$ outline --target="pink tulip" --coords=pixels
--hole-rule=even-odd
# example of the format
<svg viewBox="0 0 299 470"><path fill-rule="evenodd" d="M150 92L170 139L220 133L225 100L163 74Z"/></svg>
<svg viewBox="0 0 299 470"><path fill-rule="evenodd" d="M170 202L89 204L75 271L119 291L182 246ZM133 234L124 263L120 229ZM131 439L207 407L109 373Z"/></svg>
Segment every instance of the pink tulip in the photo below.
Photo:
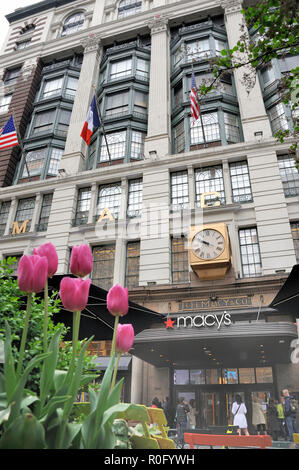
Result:
<svg viewBox="0 0 299 470"><path fill-rule="evenodd" d="M89 245L85 244L86 245L74 246L72 250L70 262L70 269L71 273L77 276L82 277L86 276L87 274L91 273L92 269L93 262L92 253Z"/></svg>
<svg viewBox="0 0 299 470"><path fill-rule="evenodd" d="M37 249L33 249L34 255L43 256L47 257L48 263L48 277L52 278L55 273L56 273L58 265L58 256L54 245L50 242L42 245Z"/></svg>
<svg viewBox="0 0 299 470"><path fill-rule="evenodd" d="M118 324L117 328L116 339L116 351L119 352L124 353L128 352L131 348L134 342L134 330L132 325L130 324Z"/></svg>
<svg viewBox="0 0 299 470"><path fill-rule="evenodd" d="M43 256L31 255L32 256L23 255L20 259L17 272L18 278L18 284L21 291L29 293L32 292L38 293L44 289L46 283L48 272L48 263L47 258Z"/></svg>
<svg viewBox="0 0 299 470"><path fill-rule="evenodd" d="M128 301L128 288L124 288L120 285L116 283L109 291L107 295L107 307L110 313L114 316L123 316L127 314L129 306Z"/></svg>
<svg viewBox="0 0 299 470"><path fill-rule="evenodd" d="M63 304L66 310L73 312L77 311L81 311L85 308L88 301L89 290L91 282L91 279L84 280L76 278L64 277L60 284L60 290L59 294Z"/></svg>

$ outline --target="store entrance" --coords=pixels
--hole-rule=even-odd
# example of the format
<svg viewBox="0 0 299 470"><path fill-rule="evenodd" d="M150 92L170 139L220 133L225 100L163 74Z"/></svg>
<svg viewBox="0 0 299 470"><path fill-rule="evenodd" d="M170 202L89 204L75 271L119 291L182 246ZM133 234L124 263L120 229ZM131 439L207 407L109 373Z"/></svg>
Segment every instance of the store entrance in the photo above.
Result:
<svg viewBox="0 0 299 470"><path fill-rule="evenodd" d="M240 395L247 408L247 419L249 432L254 432L252 425L252 401L254 396L258 397L265 410L268 402L271 397L273 398L273 391L271 386L268 390L253 390L247 387L233 386L226 385L225 387L221 386L207 387L189 387L184 390L181 387L176 393L176 399L184 397L189 405L190 400L195 400L195 404L197 412L196 417L196 427L202 429L215 426L226 426L233 423L233 416L231 412L233 402L237 394Z"/></svg>

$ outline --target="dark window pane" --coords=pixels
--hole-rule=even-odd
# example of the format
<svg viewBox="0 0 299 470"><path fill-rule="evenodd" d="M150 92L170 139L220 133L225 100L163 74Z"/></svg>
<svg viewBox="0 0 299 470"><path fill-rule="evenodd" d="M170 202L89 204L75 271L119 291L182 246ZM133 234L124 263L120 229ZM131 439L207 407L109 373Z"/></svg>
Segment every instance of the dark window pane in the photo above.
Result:
<svg viewBox="0 0 299 470"><path fill-rule="evenodd" d="M102 245L104 246L93 247L93 262L92 283L106 290L108 290L112 287L113 283L114 269L115 249L115 245Z"/></svg>

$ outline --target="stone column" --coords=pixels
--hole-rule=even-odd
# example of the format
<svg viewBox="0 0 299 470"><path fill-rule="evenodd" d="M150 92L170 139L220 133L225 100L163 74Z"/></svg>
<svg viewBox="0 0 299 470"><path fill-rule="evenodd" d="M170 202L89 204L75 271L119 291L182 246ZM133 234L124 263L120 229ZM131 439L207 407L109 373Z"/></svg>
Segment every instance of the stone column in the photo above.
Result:
<svg viewBox="0 0 299 470"><path fill-rule="evenodd" d="M189 204L190 210L195 209L195 186L194 169L192 165L188 165L188 169L187 167L188 173L188 182L189 200Z"/></svg>
<svg viewBox="0 0 299 470"><path fill-rule="evenodd" d="M263 131L263 138L267 138L272 137L272 132L268 117L266 113L260 85L257 76L255 84L248 94L245 86L241 83L244 73L254 73L250 66L245 66L238 69L234 70L234 75L242 123L244 138L245 142L255 140L254 132ZM242 4L241 0L222 0L221 5L225 12L225 21L229 47L230 49L234 47L240 39L240 35L247 32L246 26L242 34L240 29L245 20L241 12L242 8ZM238 57L241 57L242 61L246 62L246 55L238 53Z"/></svg>
<svg viewBox="0 0 299 470"><path fill-rule="evenodd" d="M149 157L150 152L156 151L158 157L169 154L170 150L170 84L169 80L170 68L170 58L169 37L168 20L164 17L160 15L156 15L153 19L147 22L147 24L151 31L151 54L150 77L148 117L148 132L145 141L145 158Z"/></svg>
<svg viewBox="0 0 299 470"><path fill-rule="evenodd" d="M89 212L88 219L88 224L92 224L94 220L94 216L96 211L97 199L98 192L97 190L98 186L97 183L93 183L91 187L91 195Z"/></svg>
<svg viewBox="0 0 299 470"><path fill-rule="evenodd" d="M229 165L227 161L223 161L223 174L224 186L225 192L226 204L232 204L232 191L231 187L230 176Z"/></svg>
<svg viewBox="0 0 299 470"><path fill-rule="evenodd" d="M13 222L14 222L16 213L17 205L18 201L16 197L12 197L14 198L12 199L9 211L7 222L4 234L4 236L8 236L11 235Z"/></svg>
<svg viewBox="0 0 299 470"><path fill-rule="evenodd" d="M132 361L131 384L131 403L138 404L142 404L143 402L143 361L140 359L134 356L132 356Z"/></svg>
<svg viewBox="0 0 299 470"><path fill-rule="evenodd" d="M29 232L35 232L36 228L36 224L38 223L38 220L41 208L42 202L42 195L41 193L37 193L36 196L34 209L30 226L30 228Z"/></svg>
<svg viewBox="0 0 299 470"><path fill-rule="evenodd" d="M76 173L85 169L85 157L88 151L87 145L80 136L87 114L92 98L96 90L98 80L99 66L101 54L100 51L100 40L99 35L91 34L80 42L84 48L84 56L79 80L72 112L66 143L64 154L60 163L60 169L65 169L67 174Z"/></svg>
<svg viewBox="0 0 299 470"><path fill-rule="evenodd" d="M58 267L57 274L64 274L67 272L69 257L69 253L70 249L69 244L69 235L72 222L75 216L76 204L76 196L77 190L76 185L72 182L66 182L64 185L60 184L54 191L46 238L47 240L54 243L57 251L59 263Z"/></svg>
<svg viewBox="0 0 299 470"><path fill-rule="evenodd" d="M94 5L93 17L92 18L91 26L98 26L98 25L103 23L104 21L104 10L105 2L102 0L96 0L95 4Z"/></svg>
<svg viewBox="0 0 299 470"><path fill-rule="evenodd" d="M169 214L169 173L167 168L164 169L154 166L143 173L143 200L141 220L140 268L139 286L146 286L152 282L159 284L168 284L170 281L170 265L171 261L170 257Z"/></svg>
<svg viewBox="0 0 299 470"><path fill-rule="evenodd" d="M120 209L118 222L118 228L116 231L117 237L115 243L115 252L114 275L114 284L118 284L125 285L126 254L126 221L128 190L128 185L127 178L123 177L121 181L121 196Z"/></svg>

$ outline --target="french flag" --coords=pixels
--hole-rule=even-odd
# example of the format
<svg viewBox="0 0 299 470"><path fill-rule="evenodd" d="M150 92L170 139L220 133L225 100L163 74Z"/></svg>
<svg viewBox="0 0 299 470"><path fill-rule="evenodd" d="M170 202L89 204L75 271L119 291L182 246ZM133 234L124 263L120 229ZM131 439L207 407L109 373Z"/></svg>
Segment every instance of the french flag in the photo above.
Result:
<svg viewBox="0 0 299 470"><path fill-rule="evenodd" d="M98 112L95 95L93 98L88 112L87 117L80 135L83 138L87 145L91 144L90 143L90 140L95 128L97 128L101 124Z"/></svg>

